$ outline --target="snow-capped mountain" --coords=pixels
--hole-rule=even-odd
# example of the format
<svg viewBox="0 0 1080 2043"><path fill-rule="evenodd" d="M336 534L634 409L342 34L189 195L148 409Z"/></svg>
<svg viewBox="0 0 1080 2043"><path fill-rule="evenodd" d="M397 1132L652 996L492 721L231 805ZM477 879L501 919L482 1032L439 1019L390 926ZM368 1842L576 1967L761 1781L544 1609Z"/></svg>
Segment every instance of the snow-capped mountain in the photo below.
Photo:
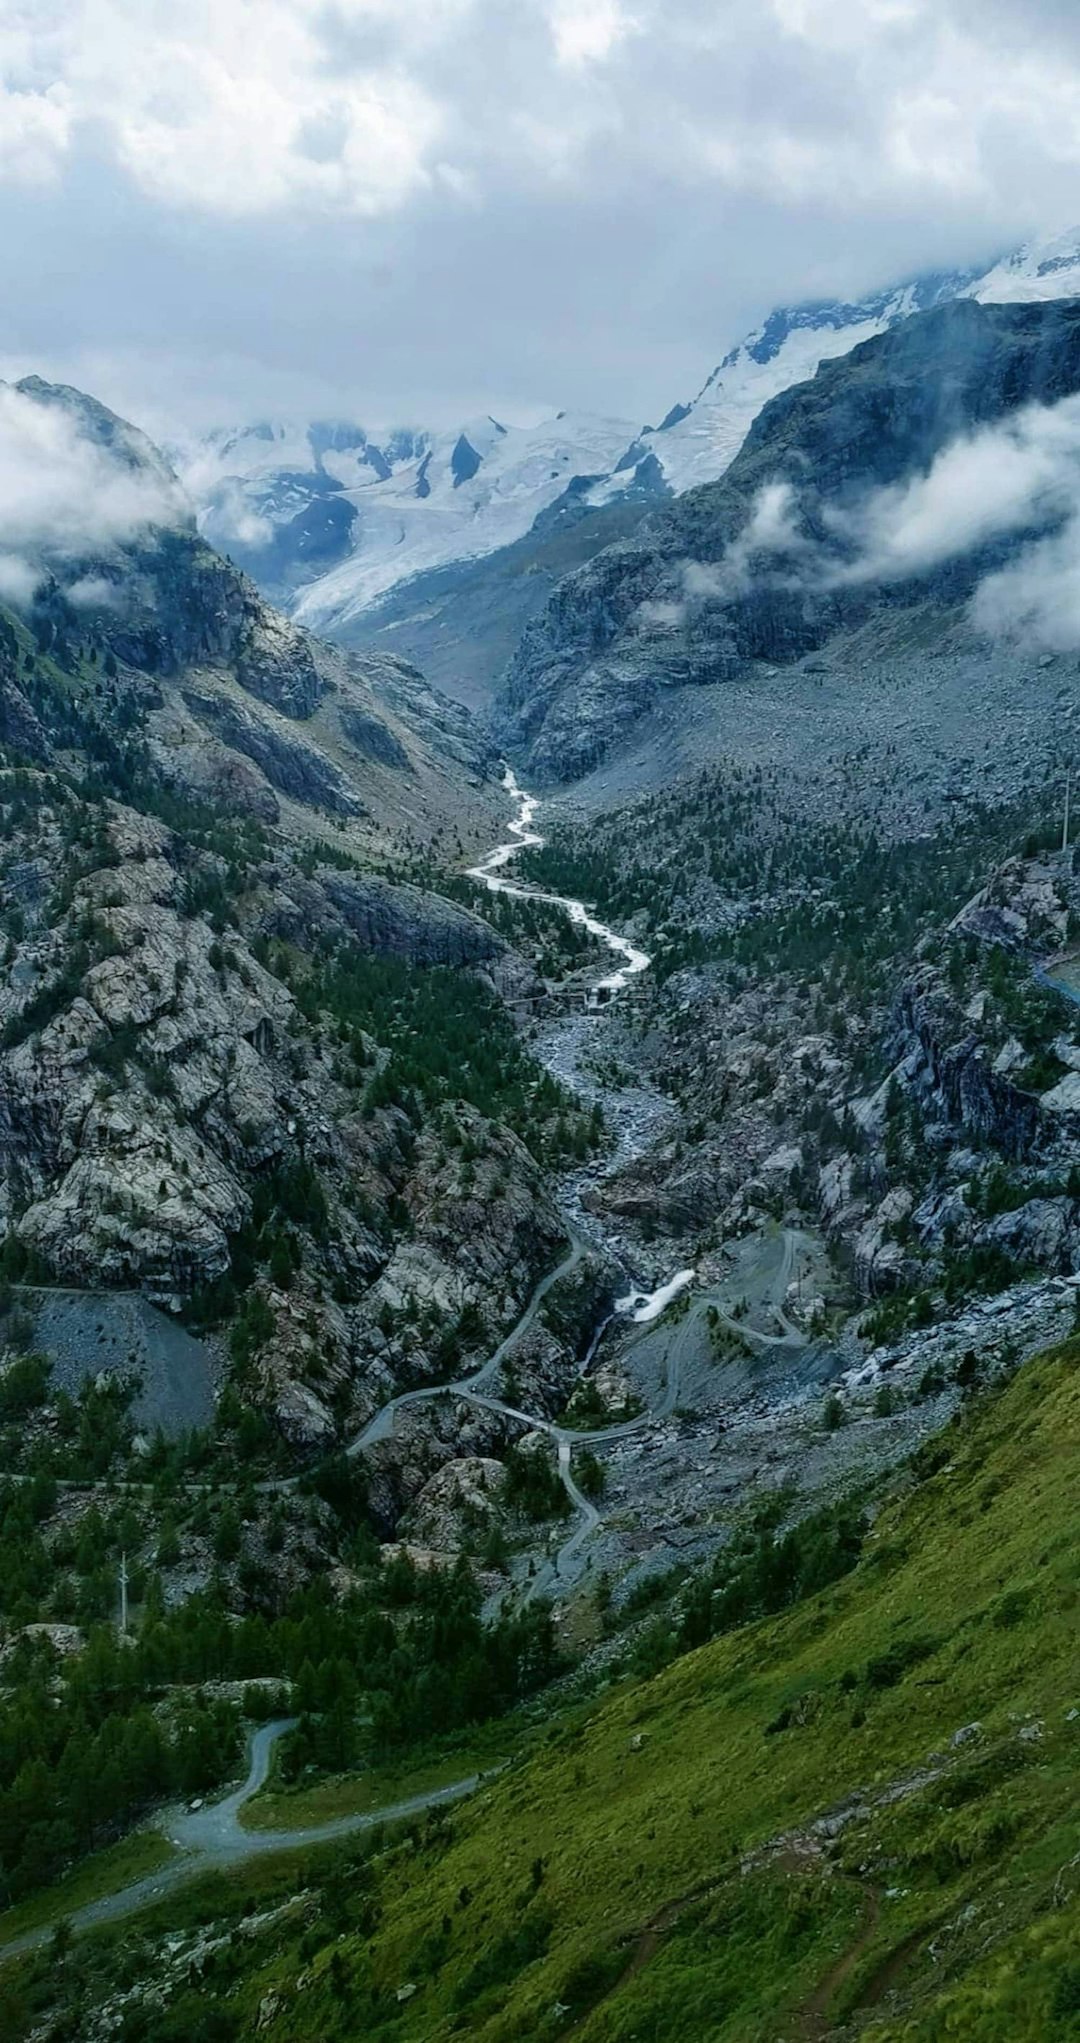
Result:
<svg viewBox="0 0 1080 2043"><path fill-rule="evenodd" d="M178 464L207 539L234 555L308 625L343 627L383 593L405 579L451 561L476 559L513 543L568 489L580 493L609 475L635 431L626 420L564 414L529 429L508 427L489 417L476 418L453 432L435 433L409 428L375 436L356 424L262 424L214 434L193 448L175 450Z"/></svg>
<svg viewBox="0 0 1080 2043"><path fill-rule="evenodd" d="M958 297L971 296L982 302L1046 300L1080 295L1080 227L1052 240L1031 244L999 260L987 272L974 269L926 274L853 303L832 302L774 310L762 325L729 352L691 403L674 407L658 428L640 435L641 450L653 450L673 494L719 477L734 458L752 421L770 397L813 375L822 360L848 353L854 346L883 332L911 314Z"/></svg>
<svg viewBox="0 0 1080 2043"><path fill-rule="evenodd" d="M411 427L375 434L354 423L258 424L213 434L198 444L172 451L207 538L247 567L267 593L307 624L345 640L394 632L393 649L409 652L411 630L425 626L417 647L427 653L432 636L432 597L445 604L447 572L514 550L513 571L520 586L522 545L549 546L552 517L563 511L576 521L576 562L610 538L610 515L617 506L626 520L641 514L650 500L717 479L733 460L753 419L771 397L813 375L821 362L885 331L911 314L964 295L988 302L1080 296L1080 228L1005 256L988 269L930 273L851 303L838 301L778 309L725 355L692 402L676 404L658 426L636 429L625 420L565 412L530 429L507 427L486 416L441 434ZM385 610L390 592L396 592L392 617Z"/></svg>
<svg viewBox="0 0 1080 2043"><path fill-rule="evenodd" d="M1030 243L1004 257L974 281L962 295L969 295L985 303L1050 300L1080 295L1080 227L1074 227L1057 237Z"/></svg>
<svg viewBox="0 0 1080 2043"><path fill-rule="evenodd" d="M774 310L761 326L730 350L691 403L676 405L658 427L639 436L642 449L653 449L669 488L674 495L719 477L735 457L749 427L766 402L785 389L812 376L823 359L848 353L852 347L877 335L910 314L961 294L973 282L973 272L934 274L888 289L856 303L833 302Z"/></svg>

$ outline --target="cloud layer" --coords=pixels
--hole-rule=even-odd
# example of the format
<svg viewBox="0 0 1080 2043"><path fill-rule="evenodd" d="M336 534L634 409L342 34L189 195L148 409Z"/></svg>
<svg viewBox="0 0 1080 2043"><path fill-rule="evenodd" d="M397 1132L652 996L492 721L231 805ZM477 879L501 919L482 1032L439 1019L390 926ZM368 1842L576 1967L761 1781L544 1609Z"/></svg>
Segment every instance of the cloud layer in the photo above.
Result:
<svg viewBox="0 0 1080 2043"><path fill-rule="evenodd" d="M26 604L46 565L93 555L132 540L154 525L170 525L190 515L181 491L153 467L132 464L98 443L85 431L79 417L60 405L41 403L11 387L0 387L0 599ZM103 601L101 580L90 575L75 581L67 592L73 601L91 605Z"/></svg>
<svg viewBox="0 0 1080 2043"><path fill-rule="evenodd" d="M90 381L157 427L177 409L348 408L375 426L408 415L441 424L480 406L526 416L554 402L654 417L701 380L723 347L775 299L855 290L922 263L987 256L1034 228L1063 226L1080 157L1080 26L1062 0L702 0L257 0L10 0L0 12L0 226L24 287L10 294L0 356Z"/></svg>

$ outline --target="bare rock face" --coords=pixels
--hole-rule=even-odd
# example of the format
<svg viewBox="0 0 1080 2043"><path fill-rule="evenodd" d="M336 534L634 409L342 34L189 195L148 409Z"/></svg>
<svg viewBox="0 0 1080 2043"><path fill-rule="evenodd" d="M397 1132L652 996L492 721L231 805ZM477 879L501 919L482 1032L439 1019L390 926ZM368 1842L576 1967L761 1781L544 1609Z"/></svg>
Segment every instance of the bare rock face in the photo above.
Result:
<svg viewBox="0 0 1080 2043"><path fill-rule="evenodd" d="M344 927L368 949L385 954L401 956L419 964L481 969L497 992L508 998L536 997L541 987L537 977L483 919L458 905L406 884L389 882L376 875L342 875L327 871L319 876L325 901L340 915Z"/></svg>
<svg viewBox="0 0 1080 2043"><path fill-rule="evenodd" d="M397 1416L393 1436L378 1442L365 1451L364 1459L369 1479L369 1506L375 1522L389 1539L435 1476L464 1460L495 1460L498 1449L504 1451L522 1432L521 1424L448 1395L419 1407L405 1408Z"/></svg>
<svg viewBox="0 0 1080 2043"><path fill-rule="evenodd" d="M53 1277L74 1288L130 1288L171 1307L232 1279L239 1241L257 1310L245 1387L299 1451L325 1451L405 1384L430 1383L477 1365L524 1310L539 1279L565 1249L564 1229L543 1171L516 1136L453 1100L417 1127L400 1106L366 1104L366 1079L340 1050L340 1032L300 1007L288 985L266 967L239 926L214 928L194 904L217 870L159 822L113 803L94 821L92 851L71 860L63 811L42 810L33 866L13 868L31 915L0 990L0 1222ZM244 915L256 941L272 929L302 953L323 941L377 944L423 969L438 960L513 982L529 973L479 919L419 891L293 862L285 853L249 872ZM372 1039L364 1052L369 1073L385 1055ZM395 1511L410 1493L410 1481L394 1478ZM271 1213L270 1238L252 1239Z"/></svg>
<svg viewBox="0 0 1080 2043"><path fill-rule="evenodd" d="M854 1244L855 1275L863 1294L872 1295L899 1285L908 1273L910 1260L894 1231L909 1218L913 1205L912 1195L906 1187L899 1187L888 1194L856 1234Z"/></svg>
<svg viewBox="0 0 1080 2043"><path fill-rule="evenodd" d="M1075 1269L1080 1250L1080 1218L1075 1201L1068 1198L1034 1198L1010 1213L1000 1214L987 1225L984 1235L1020 1264L1060 1272Z"/></svg>
<svg viewBox="0 0 1080 2043"><path fill-rule="evenodd" d="M473 1535L496 1523L506 1476L502 1463L492 1457L470 1456L450 1463L430 1478L409 1511L403 1529L406 1539L428 1549L447 1551L461 1548L467 1535Z"/></svg>
<svg viewBox="0 0 1080 2043"><path fill-rule="evenodd" d="M904 1063L911 1084L936 1098L943 1116L974 1135L992 1142L1005 1156L1016 1159L1029 1158L1053 1139L1053 1132L1037 1100L995 1069L984 1045L952 1001L939 975L924 967L902 988L894 1014L890 1045L898 1064Z"/></svg>
<svg viewBox="0 0 1080 2043"><path fill-rule="evenodd" d="M75 1284L135 1285L164 1300L211 1282L229 1267L229 1237L244 1222L250 1203L241 1164L251 1140L264 1156L284 1154L289 1146L274 1047L286 1043L293 997L237 942L224 949L204 922L182 915L183 881L169 857L170 834L144 819L117 809L111 818L113 864L88 875L77 887L72 913L92 915L94 948L70 1003L33 1039L17 1042L0 1055L0 1137L7 1160L9 1191L18 1197L17 1233L60 1275ZM78 947L62 925L37 942L37 978L49 985ZM8 993L6 1017L13 1033L19 1028L19 1007Z"/></svg>
<svg viewBox="0 0 1080 2043"><path fill-rule="evenodd" d="M472 1110L461 1106L455 1114L461 1140L449 1148L436 1128L422 1130L404 1194L411 1218L410 1231L397 1242L374 1283L350 1314L354 1341L401 1382L428 1382L464 1374L487 1357L501 1328L521 1314L539 1278L565 1247L564 1227L541 1168L512 1134L494 1128Z"/></svg>
<svg viewBox="0 0 1080 2043"><path fill-rule="evenodd" d="M281 615L260 605L239 648L236 663L236 674L241 687L264 703L288 717L302 719L312 715L320 697L320 679L310 643Z"/></svg>
<svg viewBox="0 0 1080 2043"><path fill-rule="evenodd" d="M955 917L948 934L970 938L985 945L1032 953L1057 949L1065 940L1068 929L1068 906L1062 895L1060 876L1051 863L1017 857L1001 866L988 884Z"/></svg>
<svg viewBox="0 0 1080 2043"><path fill-rule="evenodd" d="M355 787L323 753L297 737L286 727L247 709L224 693L188 685L184 690L184 700L192 714L208 726L227 748L250 759L261 771L273 789L299 803L346 817L364 816L366 807Z"/></svg>

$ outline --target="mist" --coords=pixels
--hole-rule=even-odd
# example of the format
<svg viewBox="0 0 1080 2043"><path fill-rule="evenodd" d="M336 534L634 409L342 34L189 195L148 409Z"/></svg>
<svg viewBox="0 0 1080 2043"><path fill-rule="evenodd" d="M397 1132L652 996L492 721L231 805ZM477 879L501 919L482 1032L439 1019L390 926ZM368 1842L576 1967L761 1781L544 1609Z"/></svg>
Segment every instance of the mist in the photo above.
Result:
<svg viewBox="0 0 1080 2043"><path fill-rule="evenodd" d="M45 568L63 560L82 560L131 542L153 528L188 523L192 514L185 495L163 466L135 459L123 448L98 443L78 414L58 402L43 402L7 385L0 387L0 596L21 605L29 602ZM75 583L76 601L100 602L102 585L98 577L84 577Z"/></svg>
<svg viewBox="0 0 1080 2043"><path fill-rule="evenodd" d="M1060 651L1080 648L1080 395L1050 405L1032 404L1000 424L958 436L939 452L925 473L866 493L854 503L831 505L783 480L769 483L757 493L745 526L718 563L681 562L679 598L646 606L643 623L676 628L702 603L733 603L758 586L802 590L810 597L914 579L995 542L1019 541L1018 557L981 579L967 610L973 628L989 638L1025 639L1038 649Z"/></svg>

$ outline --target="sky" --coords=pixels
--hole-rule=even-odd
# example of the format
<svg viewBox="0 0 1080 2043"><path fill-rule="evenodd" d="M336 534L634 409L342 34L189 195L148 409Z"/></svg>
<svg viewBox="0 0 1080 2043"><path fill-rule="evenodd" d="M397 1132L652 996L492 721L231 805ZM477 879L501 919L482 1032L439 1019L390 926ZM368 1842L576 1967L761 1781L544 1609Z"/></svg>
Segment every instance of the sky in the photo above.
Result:
<svg viewBox="0 0 1080 2043"><path fill-rule="evenodd" d="M184 0L0 0L0 242L6 254L0 376L37 372L85 387L160 436L263 417L349 416L367 425L452 425L482 411L522 424L566 407L650 422L696 391L725 350L776 303L857 293L924 268L988 260L1031 234L1054 233L1080 221L1080 9L1073 0L516 0Z"/></svg>

